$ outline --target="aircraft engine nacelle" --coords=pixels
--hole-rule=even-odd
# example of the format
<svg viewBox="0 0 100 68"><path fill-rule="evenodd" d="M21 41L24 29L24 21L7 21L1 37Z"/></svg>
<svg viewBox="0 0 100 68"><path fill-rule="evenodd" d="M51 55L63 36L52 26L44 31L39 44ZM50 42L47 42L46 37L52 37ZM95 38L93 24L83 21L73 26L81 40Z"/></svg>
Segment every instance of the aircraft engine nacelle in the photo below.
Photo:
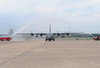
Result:
<svg viewBox="0 0 100 68"><path fill-rule="evenodd" d="M31 33L31 37L32 36L35 34Z"/></svg>
<svg viewBox="0 0 100 68"><path fill-rule="evenodd" d="M69 36L69 33L67 33L67 36Z"/></svg>
<svg viewBox="0 0 100 68"><path fill-rule="evenodd" d="M43 34L40 34L40 36L43 36Z"/></svg>
<svg viewBox="0 0 100 68"><path fill-rule="evenodd" d="M59 32L57 35L58 36L60 36Z"/></svg>

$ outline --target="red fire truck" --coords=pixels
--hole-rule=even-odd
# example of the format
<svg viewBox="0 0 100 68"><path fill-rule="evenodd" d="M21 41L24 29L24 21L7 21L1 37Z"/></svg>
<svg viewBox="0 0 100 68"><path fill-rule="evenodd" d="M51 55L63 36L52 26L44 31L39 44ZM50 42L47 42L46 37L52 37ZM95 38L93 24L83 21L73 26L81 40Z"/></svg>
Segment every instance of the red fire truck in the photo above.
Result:
<svg viewBox="0 0 100 68"><path fill-rule="evenodd" d="M0 37L0 41L10 41L12 39L9 37Z"/></svg>
<svg viewBox="0 0 100 68"><path fill-rule="evenodd" d="M95 40L100 40L100 36L98 36L96 37L92 38Z"/></svg>
<svg viewBox="0 0 100 68"><path fill-rule="evenodd" d="M7 34L0 34L0 41L10 41L11 39L11 37L10 37L13 33L13 29L10 29L9 33Z"/></svg>

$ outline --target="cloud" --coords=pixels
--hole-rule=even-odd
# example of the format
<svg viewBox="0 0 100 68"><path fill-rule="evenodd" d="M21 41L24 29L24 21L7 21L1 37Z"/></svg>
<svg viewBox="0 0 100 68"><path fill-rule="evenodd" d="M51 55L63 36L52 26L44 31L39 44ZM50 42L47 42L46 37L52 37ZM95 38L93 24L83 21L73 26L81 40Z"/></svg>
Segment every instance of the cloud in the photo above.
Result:
<svg viewBox="0 0 100 68"><path fill-rule="evenodd" d="M96 3L100 3L100 0L91 0L91 1Z"/></svg>
<svg viewBox="0 0 100 68"><path fill-rule="evenodd" d="M29 1L25 0L15 0L17 1L13 0L1 0L0 3L0 12L4 12L8 13L5 11L12 12L27 12L27 13L31 12L35 13L33 12L42 13L46 13L49 12L47 13L52 12L54 11L56 7L56 3L57 3L61 0L55 0L51 1L49 0L48 1L44 0L27 0Z"/></svg>
<svg viewBox="0 0 100 68"><path fill-rule="evenodd" d="M97 10L99 14L99 10L100 12L99 5L98 7L100 1L98 0L85 0L83 1L79 0L81 1L77 0L79 1L75 0L77 1L71 0L72 1L64 0L8 0L10 1L6 0L1 0L0 3L0 13L13 14L35 14L44 15L62 17L60 16L65 17L69 17L73 16L76 17L74 16L78 17L76 16L81 17L79 16L83 17L81 16L85 17L86 15L86 17L91 16L97 13Z"/></svg>
<svg viewBox="0 0 100 68"><path fill-rule="evenodd" d="M91 5L92 6L95 7L96 5L97 3L98 5L99 0L89 0L85 1L87 0L83 1L76 1L72 0L72 2L69 2L65 0L15 0L17 1L13 0L8 0L10 1L6 0L1 0L0 3L0 12L5 13L28 13L26 14L30 13L45 14L57 14L55 15L60 14L66 15L67 12L71 14L68 14L71 15L73 14L70 13L71 12L74 11L79 10L76 14L78 13L78 15L82 13L84 13L80 11L81 9L83 12L84 9L88 7L89 9ZM74 9L71 11L67 11L65 10L70 10L68 9ZM73 12L73 13L74 16L75 15L75 12ZM84 12L88 11L87 10L85 11ZM62 4L65 3L67 4Z"/></svg>
<svg viewBox="0 0 100 68"><path fill-rule="evenodd" d="M100 14L95 14L92 16L100 17Z"/></svg>
<svg viewBox="0 0 100 68"><path fill-rule="evenodd" d="M56 18L56 17L59 18L69 21L73 22L71 23L75 23L79 22L80 24L83 23L89 24L95 22L97 20L99 23L100 11L100 7L99 9L100 4L100 0L0 0L0 14L4 14L7 15L5 14L9 15L9 18L11 14L17 16L15 15L19 15L19 18L22 14L23 16L21 17L25 17L29 18L33 15L34 17L30 19L34 19L35 21L36 17L39 18L39 15L42 19L42 16L47 16L48 18L48 16Z"/></svg>

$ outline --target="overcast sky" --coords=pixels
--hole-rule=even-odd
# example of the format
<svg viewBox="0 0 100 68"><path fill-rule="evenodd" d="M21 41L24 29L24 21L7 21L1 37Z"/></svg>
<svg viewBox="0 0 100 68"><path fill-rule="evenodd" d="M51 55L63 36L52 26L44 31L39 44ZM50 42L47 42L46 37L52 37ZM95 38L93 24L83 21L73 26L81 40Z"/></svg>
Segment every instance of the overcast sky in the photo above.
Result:
<svg viewBox="0 0 100 68"><path fill-rule="evenodd" d="M52 26L52 32L69 32L67 31L74 32L87 32L96 33L100 33L100 0L0 0L0 34L5 33L7 33L11 28L15 30L14 31L15 33L18 29L19 30L25 26L28 27L23 30L19 32L31 32L29 31L36 32L48 32L48 27L51 22ZM29 23L33 23L34 24L32 24ZM30 25L29 25L27 24L31 24Z"/></svg>

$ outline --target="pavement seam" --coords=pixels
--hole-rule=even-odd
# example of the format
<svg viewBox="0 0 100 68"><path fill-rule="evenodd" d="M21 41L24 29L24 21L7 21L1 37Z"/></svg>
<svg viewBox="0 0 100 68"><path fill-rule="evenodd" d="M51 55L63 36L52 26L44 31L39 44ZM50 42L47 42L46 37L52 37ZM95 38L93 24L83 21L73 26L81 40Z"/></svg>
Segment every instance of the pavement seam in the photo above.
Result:
<svg viewBox="0 0 100 68"><path fill-rule="evenodd" d="M20 54L16 56L5 61L1 63L0 62L0 66L1 66L6 63L18 57L28 53L32 50L34 50L32 49L37 47L35 47L31 48L31 49ZM48 44L48 42L47 42L45 43L44 43L40 45L37 45L41 47L42 46Z"/></svg>

